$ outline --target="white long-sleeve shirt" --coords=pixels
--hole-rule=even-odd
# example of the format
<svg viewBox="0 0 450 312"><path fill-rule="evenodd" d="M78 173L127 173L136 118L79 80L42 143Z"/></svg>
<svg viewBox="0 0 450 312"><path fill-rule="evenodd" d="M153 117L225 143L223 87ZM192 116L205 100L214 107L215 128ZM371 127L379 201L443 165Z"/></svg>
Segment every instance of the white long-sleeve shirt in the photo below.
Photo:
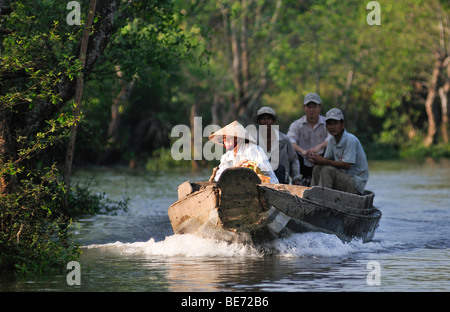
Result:
<svg viewBox="0 0 450 312"><path fill-rule="evenodd" d="M326 140L328 141L331 137L326 128L326 121L324 117L320 115L317 123L312 129L307 120L306 116L303 117L293 122L290 126L287 135L289 138L291 143L295 143L304 150L308 150L322 143ZM304 166L312 167L313 165L308 159L308 158L302 155L304 162ZM325 151L322 149L317 153L321 154Z"/></svg>
<svg viewBox="0 0 450 312"><path fill-rule="evenodd" d="M214 181L218 181L220 177L224 170L230 168L234 167L240 161L246 159L246 160L255 161L258 165L258 167L264 175L269 177L271 183L279 183L278 179L273 171L269 161L267 157L262 148L255 144L251 143L241 143L238 147L237 152L235 157L233 150L229 151L222 155L220 162L220 164L215 176Z"/></svg>

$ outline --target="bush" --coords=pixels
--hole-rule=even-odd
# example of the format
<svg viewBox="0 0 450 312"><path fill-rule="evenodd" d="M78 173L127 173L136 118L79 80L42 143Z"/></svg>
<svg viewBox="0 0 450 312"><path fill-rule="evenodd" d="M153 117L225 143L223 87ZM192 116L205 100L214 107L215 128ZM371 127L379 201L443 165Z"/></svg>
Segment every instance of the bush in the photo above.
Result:
<svg viewBox="0 0 450 312"><path fill-rule="evenodd" d="M364 144L364 148L366 155L369 160L389 160L398 158L399 156L398 150L392 145L384 143L371 142L369 143L362 143Z"/></svg>
<svg viewBox="0 0 450 312"><path fill-rule="evenodd" d="M422 140L418 141L414 140L404 145L400 151L400 157L407 159L422 159L428 157L437 159L444 158L450 158L450 143L444 143L433 145L429 147L425 146Z"/></svg>
<svg viewBox="0 0 450 312"><path fill-rule="evenodd" d="M106 214L115 215L119 211L127 211L128 203L129 199L127 198L117 202L108 198L105 193L92 194L90 191L90 182L86 185L77 184L69 195L69 198L67 215L72 218L76 218L83 215L89 215Z"/></svg>
<svg viewBox="0 0 450 312"><path fill-rule="evenodd" d="M180 160L178 161L173 159L170 148L161 148L154 151L152 157L147 161L146 166L146 170L165 170L173 168L189 168L191 165L191 161L187 160Z"/></svg>
<svg viewBox="0 0 450 312"><path fill-rule="evenodd" d="M64 270L67 263L78 258L81 252L79 246L73 241L70 229L73 218L87 214L111 213L119 209L127 210L127 200L115 203L107 199L104 194L91 194L86 186L82 187L78 185L71 191L67 212L61 208L64 195L64 187L55 168L47 168L46 172L35 172L19 182L14 192L0 196L0 255L0 275L19 275L40 274Z"/></svg>
<svg viewBox="0 0 450 312"><path fill-rule="evenodd" d="M154 151L152 157L147 160L146 167L147 170L167 170L177 168L192 168L192 160L174 160L171 154L171 148L161 148ZM203 159L197 161L198 167L203 168L211 168L219 165L220 161L218 160L214 160L208 161Z"/></svg>
<svg viewBox="0 0 450 312"><path fill-rule="evenodd" d="M1 210L0 219L0 267L2 272L25 273L40 273L53 270L69 259L74 259L79 253L79 249L71 241L67 230L71 221L61 209L61 195L64 189L52 170L49 170L41 176L36 172L27 175L27 179L23 179L17 183L15 191L1 196L0 201Z"/></svg>

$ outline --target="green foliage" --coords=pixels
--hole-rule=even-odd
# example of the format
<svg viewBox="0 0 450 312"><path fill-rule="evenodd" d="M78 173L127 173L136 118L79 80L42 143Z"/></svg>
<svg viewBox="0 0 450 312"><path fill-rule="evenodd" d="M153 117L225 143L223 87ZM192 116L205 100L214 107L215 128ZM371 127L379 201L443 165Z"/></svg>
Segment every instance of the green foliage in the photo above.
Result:
<svg viewBox="0 0 450 312"><path fill-rule="evenodd" d="M60 209L61 195L64 191L63 184L59 181L54 167L40 171L36 170L27 174L27 178L23 178L18 184L19 191L0 196L0 222L0 255L0 271L6 271L20 273L41 273L59 268L60 270L68 259L74 259L80 251L70 240L70 236L67 229L71 222Z"/></svg>
<svg viewBox="0 0 450 312"><path fill-rule="evenodd" d="M149 120L157 120L157 125L153 121L149 127L157 128L158 136L166 135L171 126L180 122L189 109L185 103L176 101L180 94L173 95L183 83L179 78L179 66L182 61L190 62L198 43L189 39L179 24L182 23L182 16L176 13L172 1L168 0L159 1L142 1L122 2L118 9L116 24L117 30L112 36L109 44L90 75L86 85L83 107L86 117L80 126L76 150L84 162L95 163L100 159L108 163L108 158L99 157L106 149L118 151L112 158L120 161L127 162L138 157L143 158L151 154L153 149L167 145L167 134L164 140L153 140L154 134L142 133L144 126L150 124ZM113 141L108 130L111 119L111 105L118 102L119 133L113 134ZM125 83L130 86L126 95L122 94Z"/></svg>
<svg viewBox="0 0 450 312"><path fill-rule="evenodd" d="M422 138L415 138L403 146L402 147L399 154L400 154L401 158L408 159L422 159L430 157L435 159L446 158L450 158L450 144L448 143L446 144L444 143L433 145L430 147L426 147L423 142Z"/></svg>
<svg viewBox="0 0 450 312"><path fill-rule="evenodd" d="M69 261L77 259L81 251L78 245L72 239L70 228L72 224L72 219L87 214L113 214L119 211L126 211L128 200L115 202L107 198L105 194L90 194L89 185L82 186L78 185L73 188L69 197L68 211L61 210L61 206L65 188L60 180L57 170L53 167L31 173L19 183L20 191L0 196L0 255L0 272L17 275L40 274L63 271Z"/></svg>
<svg viewBox="0 0 450 312"><path fill-rule="evenodd" d="M191 166L191 162L188 160L181 160L177 161L173 159L170 149L165 148L161 148L154 151L151 158L150 157L146 164L146 169L152 171L167 170L175 168L188 168Z"/></svg>
<svg viewBox="0 0 450 312"><path fill-rule="evenodd" d="M375 142L366 142L363 147L367 157L367 159L371 161L376 160L391 160L399 158L399 152L393 145Z"/></svg>
<svg viewBox="0 0 450 312"><path fill-rule="evenodd" d="M129 197L119 201L114 201L108 198L107 194L105 193L92 194L90 190L91 188L91 183L82 184L76 184L69 196L69 201L67 215L72 218L76 218L85 215L95 215L100 214L115 215L119 212L126 212L128 208Z"/></svg>
<svg viewBox="0 0 450 312"><path fill-rule="evenodd" d="M191 160L184 160L182 159L178 161L173 159L170 148L161 148L154 151L151 156L146 163L145 168L150 171L162 171L171 170L179 168L191 168L192 166ZM197 162L198 165L203 168L208 168L206 167L212 168L219 165L219 160L213 160L208 162L203 160Z"/></svg>
<svg viewBox="0 0 450 312"><path fill-rule="evenodd" d="M242 29L244 21L248 21L251 76L256 80L267 70L268 87L257 106L272 106L279 115L280 128L286 132L290 122L303 115L302 100L307 93L317 91L323 99L323 115L330 107L339 107L345 111L348 130L364 139L364 143L373 147L373 155L384 158L388 155L397 156L399 150L415 137L420 141L427 125L424 103L434 64L436 55L442 48L442 39L448 40L449 7L447 1L398 1L380 0L381 16L381 26L368 26L366 19L369 12L366 8L368 2L319 0L313 1L284 1L274 28L274 36L268 36L277 1L246 1L249 11L245 11L244 1L234 0L203 3L180 1L176 3L185 14L185 30L198 29L197 24L210 25L210 38L201 33L197 35L198 40L203 40L211 52L207 69L208 75L190 75L196 70L193 64L185 74L191 80L178 89L184 94L191 95L183 101L189 106L209 107L212 115L211 102L218 91L228 99L236 90L231 82L233 69L230 41L230 23L234 22L238 33ZM229 101L224 101L220 107L226 115L232 109ZM441 16L447 35L442 38L439 25ZM389 146L390 153L378 153L377 148ZM251 115L259 107L249 107L246 114ZM444 146L435 147L443 152L433 154L446 155ZM230 21L223 18L228 9L231 13ZM207 85L203 90L198 89L199 85ZM444 72L441 79L447 79ZM188 83L195 80L193 86Z"/></svg>
<svg viewBox="0 0 450 312"><path fill-rule="evenodd" d="M76 259L80 252L78 245L72 241L69 229L72 219L80 214L105 212L126 207L126 202L121 202L116 206L103 195L92 195L85 189L78 187L70 196L68 210L63 209L62 200L65 190L58 167L61 162L61 154L56 153L66 141L71 126L78 121L72 116L70 107L66 108L60 93L65 81L72 81L80 74L81 68L77 53L82 27L69 27L65 21L65 2L55 6L54 1L16 1L11 3L12 13L0 19L0 28L14 30L0 37L0 127L1 131L0 180L1 189L0 200L0 272L20 274L40 274L56 270L63 270L68 261Z"/></svg>
<svg viewBox="0 0 450 312"><path fill-rule="evenodd" d="M102 57L102 64L105 60L104 66L119 66L123 74L123 79L145 85L152 81L147 78L153 76L157 73L175 69L179 61L189 56L188 52L191 47L190 42L186 40L185 35L178 26L173 15L173 5L171 1L163 0L157 1L142 1L124 2L119 8L116 23L117 30L111 39L108 47Z"/></svg>
<svg viewBox="0 0 450 312"><path fill-rule="evenodd" d="M86 121L84 113L76 120L72 114L72 102L67 99L71 86L82 70L78 55L80 40L84 25L88 2L81 2L82 22L79 26L66 24L66 2L21 0L2 3L2 5L11 5L12 11L0 19L0 53L0 128L2 132L0 163L0 185L3 193L0 197L1 214L0 223L0 271L11 271L21 274L41 273L64 268L64 264L77 257L80 251L77 245L71 241L69 228L72 219L84 214L115 213L118 209L126 210L128 199L114 203L104 194L91 194L88 186L77 186L70 191L68 206L63 210L62 200L65 191L58 168L64 161L65 147L72 126L76 123L81 123L77 144L84 144L77 151L87 151L86 146L96 146L97 150L89 154L97 156L107 140L105 136L112 98L119 89L116 69L120 69L123 75L120 79L133 80L140 86L149 84L149 77L161 78L168 75L166 71L175 69L178 61L188 55L187 51L192 48L175 22L171 0L120 2L116 16L115 27L107 49L100 57L100 65L88 77L84 103L92 119ZM95 22L103 17L96 15Z"/></svg>

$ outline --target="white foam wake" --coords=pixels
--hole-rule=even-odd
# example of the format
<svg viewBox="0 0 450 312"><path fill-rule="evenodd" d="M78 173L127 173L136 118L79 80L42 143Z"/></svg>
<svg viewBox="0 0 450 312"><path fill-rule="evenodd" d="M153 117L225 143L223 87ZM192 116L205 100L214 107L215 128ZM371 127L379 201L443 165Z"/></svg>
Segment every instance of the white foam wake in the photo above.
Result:
<svg viewBox="0 0 450 312"><path fill-rule="evenodd" d="M152 238L146 242L125 243L117 242L108 244L92 245L86 246L86 248L95 248L118 249L122 252L128 254L142 254L148 256L157 256L172 257L176 256L191 257L258 257L263 255L259 251L251 246L240 244L231 244L211 239L204 238L190 234L174 235L166 237L163 241L156 241Z"/></svg>
<svg viewBox="0 0 450 312"><path fill-rule="evenodd" d="M268 253L283 257L326 257L345 256L353 253L362 252L375 252L383 248L383 244L376 242L363 243L359 240L354 240L348 243L344 243L334 235L322 233L311 232L311 233L294 234L286 238L276 240L264 245L263 251L258 248L241 244L231 244L190 234L168 236L163 241L155 241L153 238L146 242L142 242L126 243L118 242L106 244L97 244L86 246L87 249L98 248L118 251L125 254L137 254L151 257L155 256L172 257L180 256L189 258L196 257L236 257L240 258L261 257Z"/></svg>
<svg viewBox="0 0 450 312"><path fill-rule="evenodd" d="M310 232L308 233L295 234L285 238L276 240L265 245L265 247L272 251L276 254L283 257L306 257L310 256L317 257L336 257L345 256L353 253L362 252L373 252L382 248L382 244L373 242L363 243L362 240L355 239L347 243L342 241L335 235L317 232Z"/></svg>

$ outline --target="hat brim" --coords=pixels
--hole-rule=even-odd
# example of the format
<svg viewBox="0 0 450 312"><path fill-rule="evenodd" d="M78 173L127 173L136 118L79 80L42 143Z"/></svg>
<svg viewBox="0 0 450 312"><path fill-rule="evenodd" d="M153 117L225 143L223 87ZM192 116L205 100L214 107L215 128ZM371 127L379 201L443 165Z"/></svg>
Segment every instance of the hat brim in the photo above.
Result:
<svg viewBox="0 0 450 312"><path fill-rule="evenodd" d="M256 140L252 137L248 131L239 123L239 122L235 121L220 129L209 136L209 140L210 140L217 144L222 145L223 145L223 136L231 136L247 140L255 144L257 144Z"/></svg>
<svg viewBox="0 0 450 312"><path fill-rule="evenodd" d="M263 115L268 115L272 116L272 117L274 120L275 121L277 120L277 116L269 113L264 113L260 114L258 116L258 114L253 116L252 118L253 122L258 124L259 122L259 117Z"/></svg>

